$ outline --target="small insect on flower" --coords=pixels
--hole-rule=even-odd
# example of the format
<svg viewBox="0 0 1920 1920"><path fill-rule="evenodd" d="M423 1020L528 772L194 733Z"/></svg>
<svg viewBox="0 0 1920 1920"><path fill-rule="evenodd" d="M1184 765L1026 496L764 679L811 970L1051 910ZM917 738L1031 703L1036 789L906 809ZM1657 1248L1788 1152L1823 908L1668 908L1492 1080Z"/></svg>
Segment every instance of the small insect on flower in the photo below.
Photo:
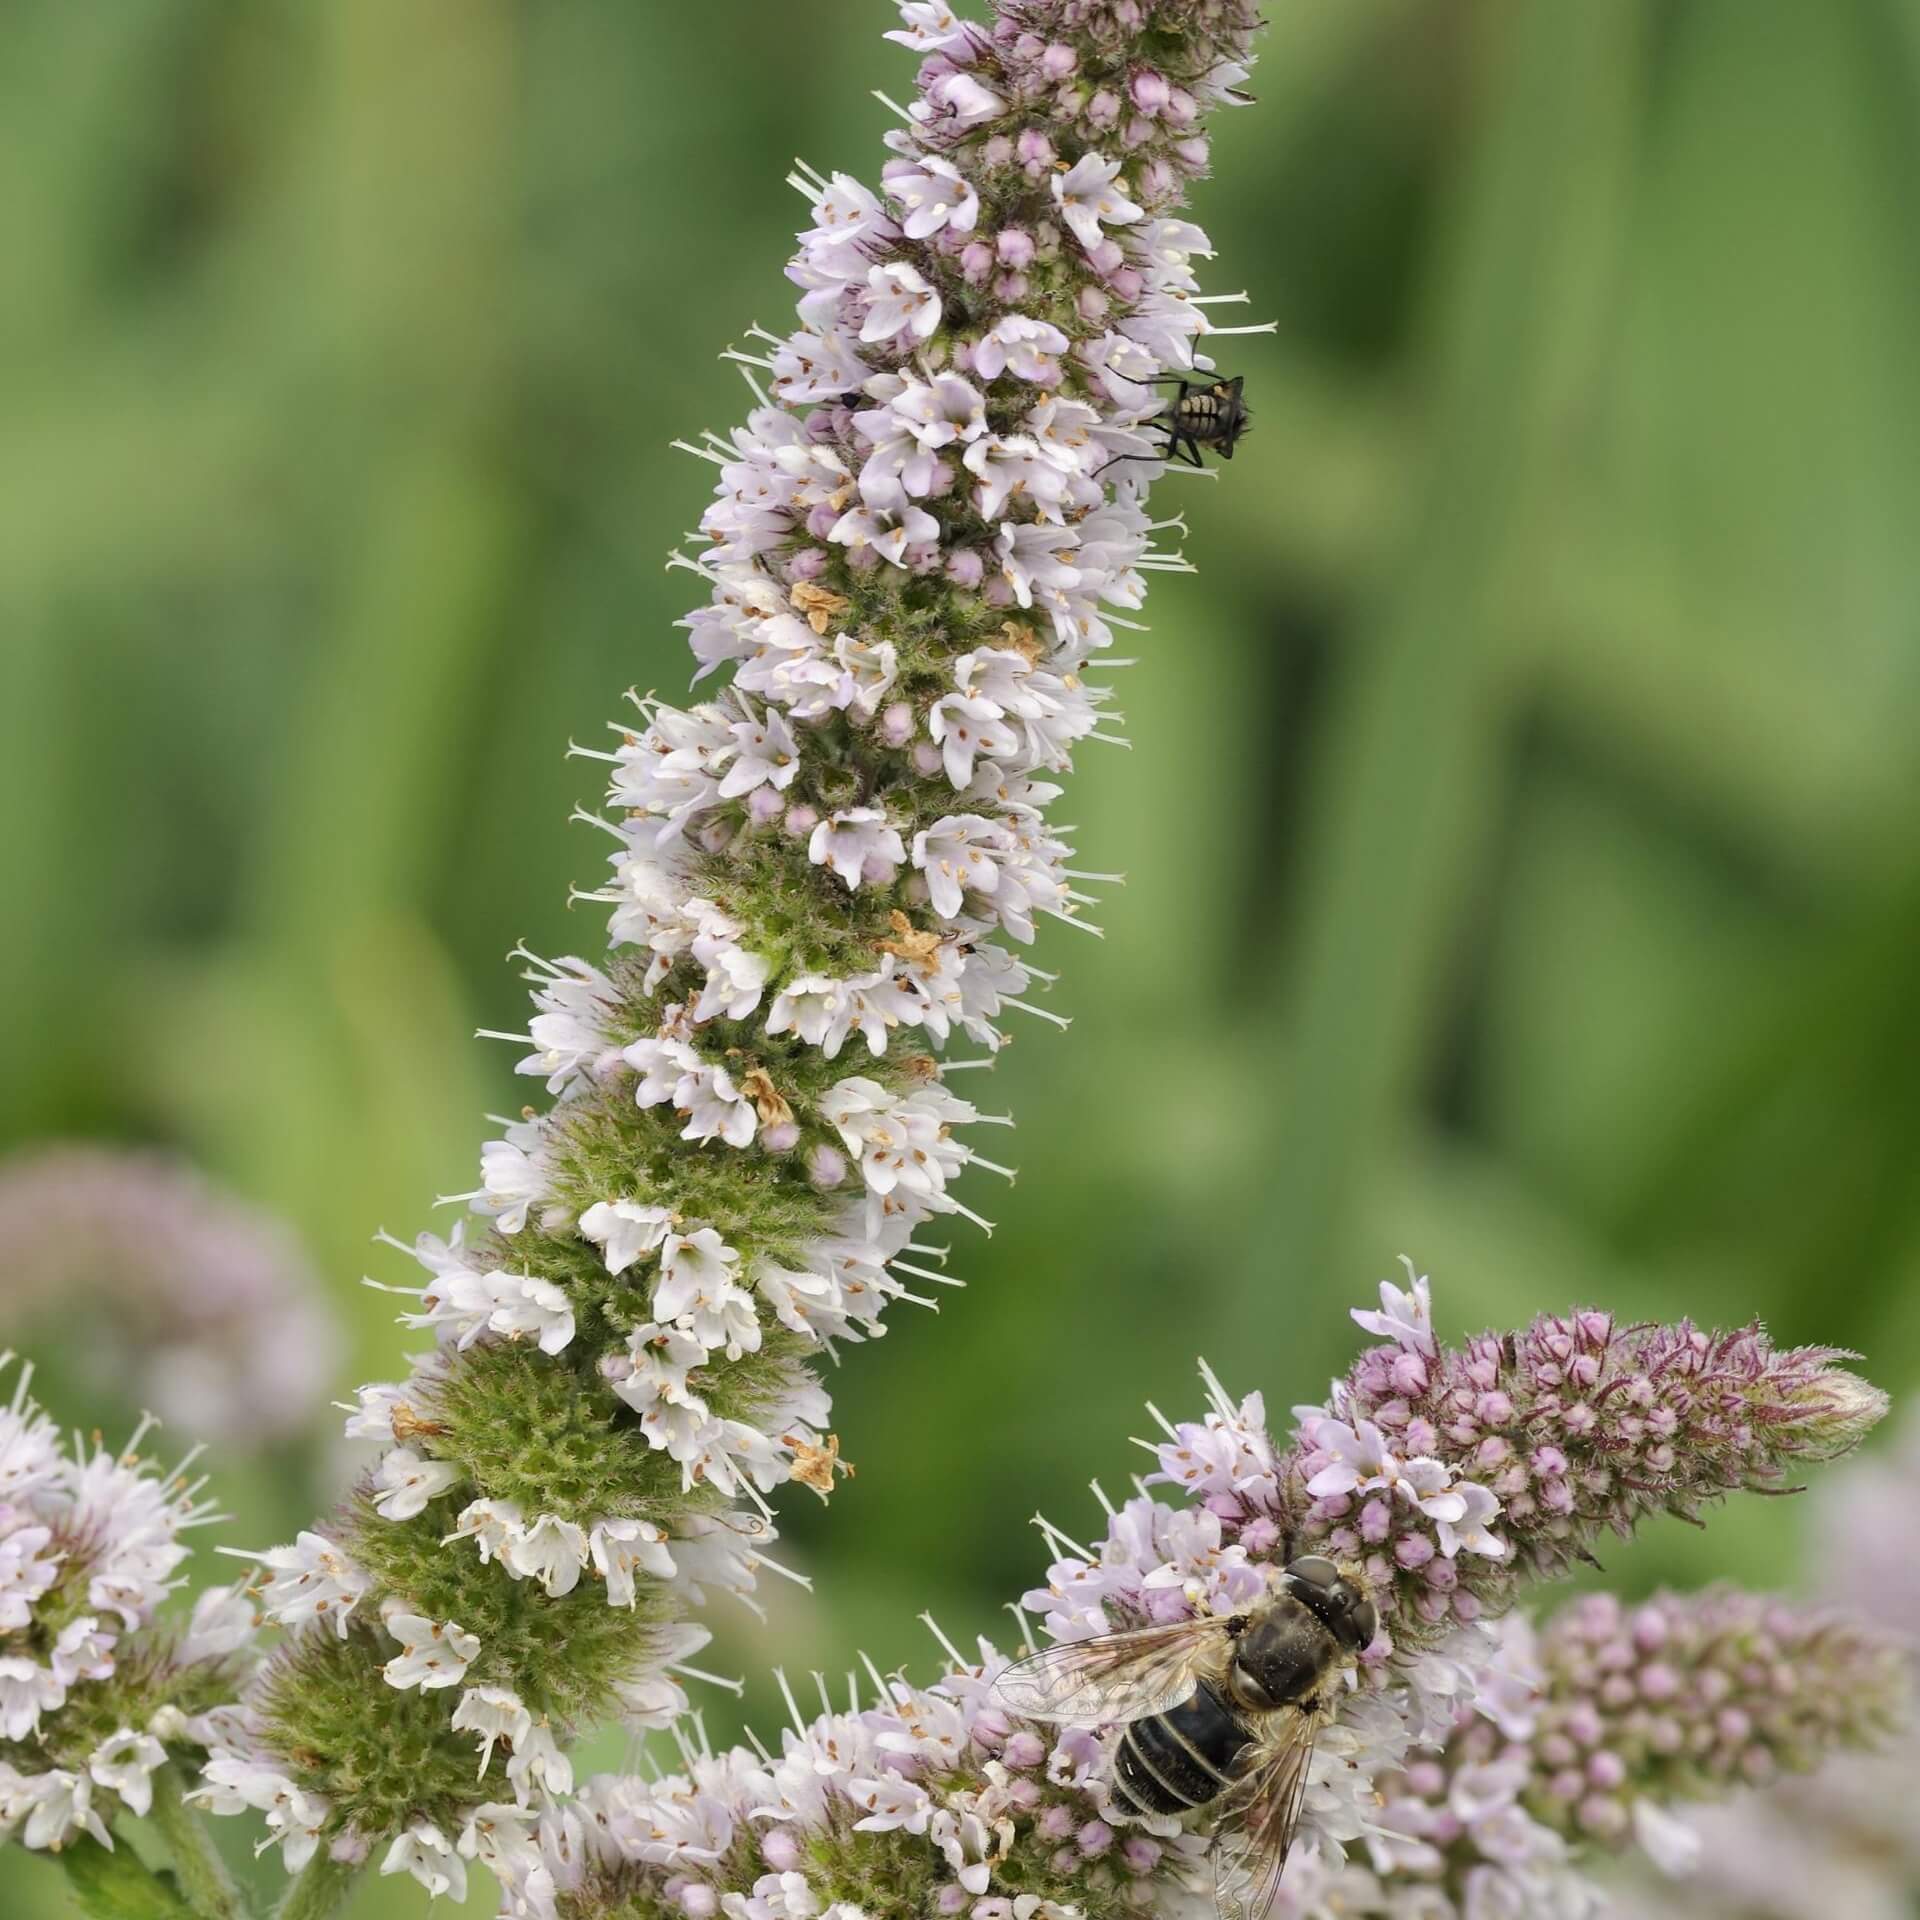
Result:
<svg viewBox="0 0 1920 1920"><path fill-rule="evenodd" d="M1199 382L1178 379L1179 390L1160 419L1167 432L1166 456L1196 467L1203 467L1202 449L1211 449L1230 461L1238 443L1250 429L1251 413L1243 398L1244 375Z"/></svg>
<svg viewBox="0 0 1920 1920"><path fill-rule="evenodd" d="M1005 1669L994 1685L997 1704L1025 1718L1086 1724L1126 1721L1114 1755L1113 1799L1123 1812L1176 1817L1206 1806L1212 1814L1216 1901L1222 1920L1261 1920L1273 1903L1300 1815L1316 1739L1334 1718L1333 1693L1378 1631L1378 1613L1359 1569L1309 1554L1273 1575L1269 1594L1248 1611L1157 1625L1043 1649Z"/></svg>

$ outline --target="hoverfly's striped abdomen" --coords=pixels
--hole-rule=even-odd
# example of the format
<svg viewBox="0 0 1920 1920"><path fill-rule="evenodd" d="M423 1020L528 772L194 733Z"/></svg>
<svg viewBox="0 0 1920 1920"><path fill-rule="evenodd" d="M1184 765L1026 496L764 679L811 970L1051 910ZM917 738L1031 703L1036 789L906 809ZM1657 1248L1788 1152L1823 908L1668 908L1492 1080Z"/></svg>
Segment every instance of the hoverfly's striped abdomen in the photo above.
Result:
<svg viewBox="0 0 1920 1920"><path fill-rule="evenodd" d="M1234 1765L1251 1737L1212 1684L1204 1681L1186 1702L1164 1713L1129 1723L1116 1749L1114 1796L1124 1810L1177 1816L1216 1799L1232 1781Z"/></svg>

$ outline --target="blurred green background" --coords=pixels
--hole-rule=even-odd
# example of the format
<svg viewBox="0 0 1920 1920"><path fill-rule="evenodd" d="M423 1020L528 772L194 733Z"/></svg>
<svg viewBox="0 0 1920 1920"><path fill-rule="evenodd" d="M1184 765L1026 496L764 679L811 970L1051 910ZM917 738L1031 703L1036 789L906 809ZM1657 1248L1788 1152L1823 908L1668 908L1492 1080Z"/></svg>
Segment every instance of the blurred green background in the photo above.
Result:
<svg viewBox="0 0 1920 1920"><path fill-rule="evenodd" d="M1067 807L1085 865L1128 870L1101 941L1046 937L1071 1035L1031 1025L989 1086L1018 1117L1016 1188L969 1194L1001 1227L955 1238L967 1292L852 1355L833 1387L853 1481L825 1515L790 1499L791 1548L818 1588L730 1620L713 1663L754 1676L749 1709L770 1723L764 1670L926 1659L923 1606L956 1635L984 1630L1043 1563L1028 1513L1092 1529L1091 1475L1124 1489L1143 1402L1197 1407L1196 1353L1283 1413L1346 1364L1358 1305L1404 1249L1433 1271L1446 1333L1583 1300L1857 1346L1895 1390L1919 1374L1920 539L1920 0L1276 0L1253 111L1228 117L1197 212L1277 337L1235 343L1259 427L1221 482L1168 482L1202 572L1160 585L1141 664L1122 677L1134 750L1090 750ZM624 687L681 689L686 583L660 564L703 503L709 474L666 444L738 416L746 394L716 352L785 311L791 155L872 175L886 115L867 90L911 84L881 0L320 0L12 0L0 13L0 901L0 1127L8 1144L53 1135L166 1141L298 1224L334 1278L356 1351L339 1388L396 1371L390 1302L356 1288L376 1226L409 1235L470 1178L484 1111L520 1104L509 1052L468 1037L521 1019L508 947L597 953L598 836L566 820L597 782L564 746L596 736ZM1791 1579L1801 1512L1759 1501L1609 1556L1615 1580ZM232 1541L286 1537L326 1473L237 1471ZM59 1912L58 1878L14 1849L0 1855L0 1909ZM383 1883L357 1915L417 1913L417 1889Z"/></svg>

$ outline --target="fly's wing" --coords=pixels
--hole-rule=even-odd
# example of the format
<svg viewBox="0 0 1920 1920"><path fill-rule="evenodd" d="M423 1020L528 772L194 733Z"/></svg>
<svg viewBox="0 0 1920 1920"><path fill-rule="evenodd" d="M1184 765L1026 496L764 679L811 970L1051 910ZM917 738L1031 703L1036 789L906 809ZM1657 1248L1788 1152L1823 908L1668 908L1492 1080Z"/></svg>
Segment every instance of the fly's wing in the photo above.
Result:
<svg viewBox="0 0 1920 1920"><path fill-rule="evenodd" d="M1328 1715L1316 1706L1289 1713L1252 1766L1217 1803L1218 1819L1211 1851L1216 1875L1216 1905L1221 1920L1264 1920L1279 1891L1285 1863L1299 1823L1315 1743Z"/></svg>
<svg viewBox="0 0 1920 1920"><path fill-rule="evenodd" d="M1180 1704L1196 1690L1198 1664L1227 1631L1223 1619L1203 1618L1139 1629L1047 1647L1007 1667L992 1685L996 1703L1024 1718L1087 1725L1147 1717Z"/></svg>

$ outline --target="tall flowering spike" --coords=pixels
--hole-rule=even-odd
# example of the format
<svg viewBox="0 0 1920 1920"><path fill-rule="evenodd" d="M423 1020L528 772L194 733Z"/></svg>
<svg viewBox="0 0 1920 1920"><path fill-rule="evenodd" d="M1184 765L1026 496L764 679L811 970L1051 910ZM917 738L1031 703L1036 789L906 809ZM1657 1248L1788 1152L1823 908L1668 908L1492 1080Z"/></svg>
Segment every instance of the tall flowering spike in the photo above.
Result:
<svg viewBox="0 0 1920 1920"><path fill-rule="evenodd" d="M111 1848L113 1824L123 1810L145 1816L154 1804L154 1773L172 1758L196 1764L217 1738L216 1726L244 1677L257 1620L252 1605L231 1588L201 1595L184 1630L159 1626L156 1617L188 1552L179 1536L215 1517L199 1497L203 1482L186 1478L190 1461L169 1472L140 1458L145 1425L119 1453L94 1444L63 1446L54 1425L29 1397L30 1372L21 1368L0 1411L0 1837L56 1852L84 1834Z"/></svg>
<svg viewBox="0 0 1920 1920"><path fill-rule="evenodd" d="M726 689L684 711L648 698L614 728L610 749L610 955L527 961L535 999L519 1066L552 1096L485 1146L464 1230L417 1243L424 1276L403 1319L437 1341L406 1382L366 1388L349 1429L386 1447L344 1515L263 1558L258 1590L290 1635L220 1762L214 1805L267 1790L302 1795L332 1853L452 1886L445 1835L520 1832L567 1783L567 1735L619 1706L657 1726L685 1704L671 1670L692 1646L671 1624L711 1588L747 1594L773 1535L765 1498L791 1477L827 1492L835 1450L813 1356L881 1333L889 1305L946 1281L927 1224L980 1217L955 1189L968 1166L1009 1173L972 1142L990 1120L947 1083L955 1068L988 1064L1019 1014L1064 1023L1034 1002L1048 979L1020 955L1044 919L1085 929L1086 875L1045 812L1080 740L1116 738L1117 717L1089 670L1140 606L1151 571L1181 568L1178 516L1150 517L1147 484L1165 470L1164 375L1196 374L1216 326L1192 272L1208 241L1175 211L1207 159L1206 115L1238 100L1257 18L1249 0L1001 0L988 25L912 0L892 36L922 58L877 190L843 174L795 173L810 214L788 276L799 290L797 319L737 354L758 401L745 426L690 448L718 470L700 554L674 556L708 595L686 622L701 677L725 670Z"/></svg>
<svg viewBox="0 0 1920 1920"><path fill-rule="evenodd" d="M1899 1718L1901 1657L1884 1633L1733 1592L1622 1609L1606 1598L1579 1601L1537 1638L1513 1615L1489 1665L1472 1672L1431 1652L1414 1657L1422 1685L1347 1692L1310 1771L1299 1836L1272 1920L1488 1920L1592 1911L1582 1852L1638 1840L1669 1853L1681 1829L1664 1805L1752 1783L1879 1739ZM1116 1730L1027 1724L998 1705L993 1684L1007 1660L984 1640L971 1660L942 1640L952 1665L931 1688L873 1672L811 1716L793 1698L777 1756L760 1746L715 1754L683 1741L681 1769L658 1778L597 1778L538 1824L506 1807L483 1810L459 1848L496 1866L510 1915L566 1920L726 1915L726 1920L880 1920L897 1915L969 1915L971 1920L1109 1920L1122 1914L1211 1912L1205 1829L1128 1816L1107 1793ZM1226 1539L1221 1486L1254 1503L1272 1497L1277 1467L1256 1400L1217 1408L1204 1424L1213 1490L1183 1509L1141 1495L1110 1515L1104 1538L1085 1549L1048 1527L1058 1558L1022 1606L1064 1641L1131 1624L1245 1610L1267 1592L1273 1544L1247 1523Z"/></svg>
<svg viewBox="0 0 1920 1920"><path fill-rule="evenodd" d="M221 1193L192 1169L157 1152L64 1145L17 1154L0 1163L0 1257L7 1275L0 1307L0 1337L24 1347L43 1326L84 1314L88 1333L80 1355L93 1383L129 1395L170 1423L226 1450L283 1439L313 1419L329 1386L342 1343L312 1264L286 1225Z"/></svg>
<svg viewBox="0 0 1920 1920"><path fill-rule="evenodd" d="M1403 1650L1433 1645L1453 1627L1502 1612L1525 1583L1566 1573L1609 1533L1625 1535L1644 1518L1663 1512L1694 1520L1707 1504L1735 1491L1786 1492L1806 1467L1850 1451L1886 1411L1886 1397L1839 1364L1850 1356L1826 1349L1776 1349L1758 1325L1725 1334L1680 1324L1623 1326L1596 1309L1540 1318L1520 1334L1482 1335L1458 1349L1443 1349L1432 1334L1425 1281L1409 1271L1410 1290L1382 1286L1383 1311L1354 1316L1385 1341L1364 1355L1324 1407L1298 1409L1299 1430L1273 1505L1248 1508L1250 1519L1287 1528L1300 1543L1361 1559L1378 1591L1391 1640ZM1230 1525L1241 1524L1231 1498L1221 1508Z"/></svg>

